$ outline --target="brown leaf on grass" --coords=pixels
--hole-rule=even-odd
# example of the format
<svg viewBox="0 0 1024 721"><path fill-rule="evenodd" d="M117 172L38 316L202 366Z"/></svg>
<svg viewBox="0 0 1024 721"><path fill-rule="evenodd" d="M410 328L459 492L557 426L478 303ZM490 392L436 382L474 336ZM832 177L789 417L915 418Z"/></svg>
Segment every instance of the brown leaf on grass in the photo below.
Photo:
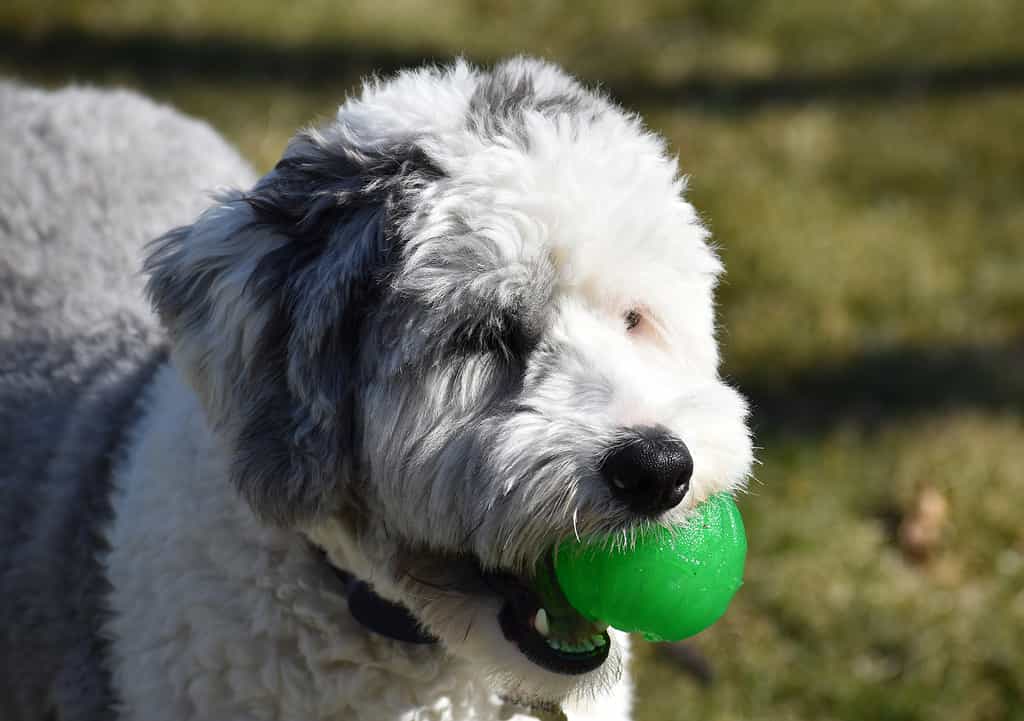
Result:
<svg viewBox="0 0 1024 721"><path fill-rule="evenodd" d="M899 537L900 547L908 557L915 561L924 562L933 556L939 545L948 522L949 505L945 496L934 487L926 486L918 492L909 511L904 517L899 528Z"/></svg>

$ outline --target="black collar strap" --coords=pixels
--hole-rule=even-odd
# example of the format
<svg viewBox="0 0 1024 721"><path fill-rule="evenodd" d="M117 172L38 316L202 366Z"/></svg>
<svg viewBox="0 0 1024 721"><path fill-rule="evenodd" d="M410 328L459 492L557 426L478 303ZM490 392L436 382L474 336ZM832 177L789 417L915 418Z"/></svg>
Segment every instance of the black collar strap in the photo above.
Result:
<svg viewBox="0 0 1024 721"><path fill-rule="evenodd" d="M349 609L354 618L370 631L400 641L416 644L435 644L438 639L426 632L417 620L405 606L385 600L376 594L367 583L353 577L347 596Z"/></svg>
<svg viewBox="0 0 1024 721"><path fill-rule="evenodd" d="M351 614L365 628L377 634L399 641L421 645L437 643L438 639L425 631L419 622L405 606L385 600L375 593L369 584L357 578L349 572L333 565L322 548L314 546L315 550L334 575L341 581Z"/></svg>

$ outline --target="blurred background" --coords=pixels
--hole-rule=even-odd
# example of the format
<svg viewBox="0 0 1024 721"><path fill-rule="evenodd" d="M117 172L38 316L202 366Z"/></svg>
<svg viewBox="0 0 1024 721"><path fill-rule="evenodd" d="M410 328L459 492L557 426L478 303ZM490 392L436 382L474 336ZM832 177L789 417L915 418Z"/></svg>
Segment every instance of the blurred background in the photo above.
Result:
<svg viewBox="0 0 1024 721"><path fill-rule="evenodd" d="M566 0L356 0L209 2L201 0L7 0L0 5L0 73L55 87L71 81L134 87L211 122L262 170L270 168L297 126L328 116L361 76L461 54L484 64L517 52L550 57L643 114L650 126L668 137L691 181L690 196L714 232L729 271L719 295L725 371L751 398L761 466L742 505L751 542L747 582L723 621L682 648L637 644L637 716L641 721L785 719L959 720L1024 719L1024 210L1024 3L1019 0L768 0L608 0L583 3Z"/></svg>

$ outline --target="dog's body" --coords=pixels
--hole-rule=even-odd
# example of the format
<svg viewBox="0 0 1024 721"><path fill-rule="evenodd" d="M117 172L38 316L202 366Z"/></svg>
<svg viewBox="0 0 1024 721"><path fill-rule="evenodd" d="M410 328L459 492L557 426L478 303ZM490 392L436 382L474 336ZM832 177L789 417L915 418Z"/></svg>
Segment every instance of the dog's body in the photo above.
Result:
<svg viewBox="0 0 1024 721"><path fill-rule="evenodd" d="M145 242L196 218L210 189L253 186L251 170L206 127L130 95L71 90L55 94L0 86L0 171L0 386L0 720L442 719L490 719L563 703L570 718L627 719L630 706L626 638L603 631L535 588L536 564L561 537L608 533L625 539L640 523L676 521L708 493L739 488L751 463L743 400L718 380L710 295L719 267L662 147L631 118L550 66L519 59L486 75L463 64L402 75L347 102L332 126L298 136L277 168L246 192L228 191L193 224L165 234L148 253L149 294L161 321L151 314L135 270ZM383 598L402 604L438 642L418 645L377 635L355 620L331 565L368 581Z"/></svg>

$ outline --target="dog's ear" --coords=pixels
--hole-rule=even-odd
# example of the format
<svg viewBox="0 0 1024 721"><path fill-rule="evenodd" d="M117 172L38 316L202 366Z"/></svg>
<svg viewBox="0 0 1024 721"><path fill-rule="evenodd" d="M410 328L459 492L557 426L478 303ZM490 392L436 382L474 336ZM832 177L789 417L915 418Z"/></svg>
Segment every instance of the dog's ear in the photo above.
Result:
<svg viewBox="0 0 1024 721"><path fill-rule="evenodd" d="M412 144L367 153L353 149L342 141L311 130L294 139L281 162L249 192L228 192L192 225L174 230L154 242L145 269L149 274L148 293L173 342L173 357L200 397L210 421L231 452L233 482L263 518L279 524L303 523L339 506L345 481L356 471L359 427L354 392L362 381L358 359L360 330L370 315L399 251L399 228L420 189L440 174Z"/></svg>

